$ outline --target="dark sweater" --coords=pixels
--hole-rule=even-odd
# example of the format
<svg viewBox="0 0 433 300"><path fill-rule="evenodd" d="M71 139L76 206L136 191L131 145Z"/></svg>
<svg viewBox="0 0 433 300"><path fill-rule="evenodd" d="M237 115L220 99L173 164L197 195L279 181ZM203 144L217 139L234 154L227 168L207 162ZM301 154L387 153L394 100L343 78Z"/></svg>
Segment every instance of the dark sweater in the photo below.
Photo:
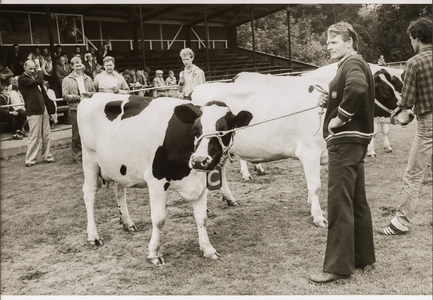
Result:
<svg viewBox="0 0 433 300"><path fill-rule="evenodd" d="M355 54L347 57L344 61L340 62L335 78L329 84L329 97L324 121L323 134L328 146L333 144L350 143L369 144L373 134L374 128L374 101L375 97L374 80L369 66L363 59L361 55ZM347 123L337 128L333 128L334 135L330 135L328 129L328 125L331 119L337 116Z"/></svg>

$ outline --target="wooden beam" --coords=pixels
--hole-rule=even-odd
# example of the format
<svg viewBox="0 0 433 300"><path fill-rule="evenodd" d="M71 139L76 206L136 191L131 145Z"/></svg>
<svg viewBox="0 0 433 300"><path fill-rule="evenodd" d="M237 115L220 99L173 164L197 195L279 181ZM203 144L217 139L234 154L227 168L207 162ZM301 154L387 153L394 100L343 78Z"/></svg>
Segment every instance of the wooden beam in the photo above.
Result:
<svg viewBox="0 0 433 300"><path fill-rule="evenodd" d="M213 14L207 16L207 21L216 17L218 17L236 9L241 5L233 7L233 6L228 7ZM204 22L204 18L201 18L187 23L187 25L192 26L191 27Z"/></svg>

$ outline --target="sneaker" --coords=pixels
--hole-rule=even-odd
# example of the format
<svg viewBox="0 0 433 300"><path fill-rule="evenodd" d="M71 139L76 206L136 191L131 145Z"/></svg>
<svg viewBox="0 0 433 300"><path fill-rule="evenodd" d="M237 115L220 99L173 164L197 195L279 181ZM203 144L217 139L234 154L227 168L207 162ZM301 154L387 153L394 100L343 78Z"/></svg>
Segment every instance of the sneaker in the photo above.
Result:
<svg viewBox="0 0 433 300"><path fill-rule="evenodd" d="M22 140L23 138L23 137L17 134L14 134L12 137L13 140Z"/></svg>
<svg viewBox="0 0 433 300"><path fill-rule="evenodd" d="M404 231L397 228L391 223L388 226L383 229L383 234L386 235L402 235L407 233L407 231Z"/></svg>

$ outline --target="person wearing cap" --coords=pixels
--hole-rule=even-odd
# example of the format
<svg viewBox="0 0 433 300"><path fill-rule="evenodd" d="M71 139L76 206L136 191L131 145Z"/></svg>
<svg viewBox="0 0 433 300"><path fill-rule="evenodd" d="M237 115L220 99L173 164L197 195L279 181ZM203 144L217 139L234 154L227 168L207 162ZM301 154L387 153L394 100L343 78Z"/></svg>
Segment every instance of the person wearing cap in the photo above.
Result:
<svg viewBox="0 0 433 300"><path fill-rule="evenodd" d="M80 163L82 155L81 139L80 138L77 120L77 109L78 105L82 99L87 98L94 92L94 88L92 79L84 73L84 68L81 60L77 55L71 59L71 64L73 71L66 77L64 79L62 83L62 96L69 106L72 129L72 141L71 146L72 156L74 163Z"/></svg>
<svg viewBox="0 0 433 300"><path fill-rule="evenodd" d="M159 87L165 87L167 86L163 78L163 71L161 70L157 70L155 73L156 76L155 77L153 80L153 85L155 89L154 89L153 93L153 97L168 97L168 89L162 89Z"/></svg>
<svg viewBox="0 0 433 300"><path fill-rule="evenodd" d="M194 52L189 48L181 49L180 56L185 67L183 71L180 72L179 79L179 86L180 98L188 99L194 87L205 82L205 76L204 72L200 68L193 64L194 56Z"/></svg>

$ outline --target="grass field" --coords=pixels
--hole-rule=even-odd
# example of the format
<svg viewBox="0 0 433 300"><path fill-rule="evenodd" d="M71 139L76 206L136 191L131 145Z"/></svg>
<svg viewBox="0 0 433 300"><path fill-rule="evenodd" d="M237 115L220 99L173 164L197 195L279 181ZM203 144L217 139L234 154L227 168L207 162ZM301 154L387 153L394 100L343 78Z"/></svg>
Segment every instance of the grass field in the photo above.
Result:
<svg viewBox="0 0 433 300"><path fill-rule="evenodd" d="M99 231L105 243L104 247L94 248L86 244L86 214L82 193L83 176L81 166L71 163L69 140L57 141L54 146L55 164L39 164L31 168L24 168L23 149L2 150L1 173L1 295L8 295L432 295L432 192L431 171L425 178L412 230L406 236L388 237L377 234L393 217L399 199L401 181L416 126L414 122L406 128L392 126L390 138L394 151L386 155L381 148L380 133L376 142L378 157L366 160L366 181L368 197L373 217L377 262L374 269L366 273L357 270L350 279L325 285L312 284L308 280L310 274L320 271L323 263L327 231L313 226L306 200L306 183L300 163L294 159L264 164L267 174L247 182L241 181L238 161L230 165L228 172L229 184L241 206L226 209L218 191L210 192L208 202L210 213L207 227L212 244L225 260L215 261L205 259L199 249L197 231L190 205L182 201L178 194L170 193L167 206L168 218L162 233L162 252L166 260L166 266L157 267L147 262L146 258L151 226L147 189L131 189L126 193L131 216L140 231L126 234L118 223L117 206L112 190L104 188L98 192L95 213ZM326 212L327 172L322 168L321 207Z"/></svg>

